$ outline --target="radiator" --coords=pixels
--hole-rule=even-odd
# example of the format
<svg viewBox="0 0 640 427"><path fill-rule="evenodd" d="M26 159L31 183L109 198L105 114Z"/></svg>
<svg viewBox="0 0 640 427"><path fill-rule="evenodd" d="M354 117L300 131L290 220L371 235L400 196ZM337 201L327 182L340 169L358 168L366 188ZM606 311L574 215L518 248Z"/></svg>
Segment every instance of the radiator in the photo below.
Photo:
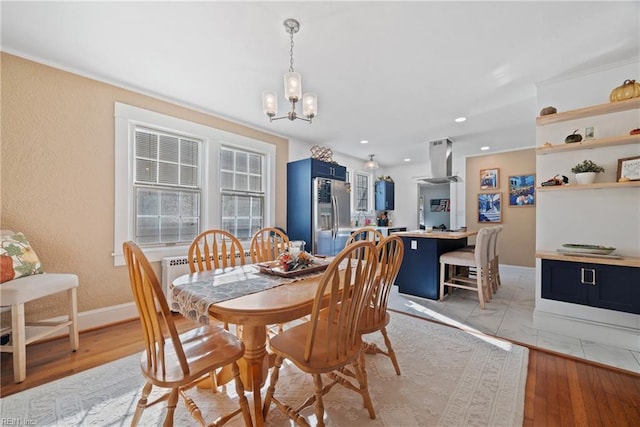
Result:
<svg viewBox="0 0 640 427"><path fill-rule="evenodd" d="M190 271L187 256L176 256L172 257L164 257L161 261L161 282L164 293L170 306L171 306L170 295L168 292L170 284L178 277L189 273ZM250 263L250 252L245 250L244 254L245 262ZM236 254L236 258L240 258L241 254Z"/></svg>

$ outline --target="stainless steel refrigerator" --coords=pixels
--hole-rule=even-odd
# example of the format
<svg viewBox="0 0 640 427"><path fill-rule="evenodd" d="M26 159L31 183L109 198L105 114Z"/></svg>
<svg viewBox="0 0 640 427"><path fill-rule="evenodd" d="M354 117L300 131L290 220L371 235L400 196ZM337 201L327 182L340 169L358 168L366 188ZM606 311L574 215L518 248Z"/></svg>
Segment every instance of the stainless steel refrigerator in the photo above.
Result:
<svg viewBox="0 0 640 427"><path fill-rule="evenodd" d="M335 255L345 247L345 243L351 232L350 225L350 196L347 183L340 181L324 178L314 178L314 182L313 186L314 190L313 229L313 245L316 254L325 255Z"/></svg>
<svg viewBox="0 0 640 427"><path fill-rule="evenodd" d="M308 158L287 163L287 233L290 240L302 240L306 242L305 250L313 254L334 255L343 248L350 233L350 196L346 179L346 168L337 164L325 162L316 159Z"/></svg>

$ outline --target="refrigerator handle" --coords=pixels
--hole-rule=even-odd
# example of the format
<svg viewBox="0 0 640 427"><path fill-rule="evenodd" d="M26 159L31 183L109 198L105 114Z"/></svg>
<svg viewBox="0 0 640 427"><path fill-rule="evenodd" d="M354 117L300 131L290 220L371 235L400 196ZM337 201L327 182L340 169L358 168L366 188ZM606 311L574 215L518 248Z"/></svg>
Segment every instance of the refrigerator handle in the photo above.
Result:
<svg viewBox="0 0 640 427"><path fill-rule="evenodd" d="M338 213L337 199L333 194L332 197L332 205L333 215L332 234L332 238L335 239L337 238L338 230L338 226L339 222Z"/></svg>

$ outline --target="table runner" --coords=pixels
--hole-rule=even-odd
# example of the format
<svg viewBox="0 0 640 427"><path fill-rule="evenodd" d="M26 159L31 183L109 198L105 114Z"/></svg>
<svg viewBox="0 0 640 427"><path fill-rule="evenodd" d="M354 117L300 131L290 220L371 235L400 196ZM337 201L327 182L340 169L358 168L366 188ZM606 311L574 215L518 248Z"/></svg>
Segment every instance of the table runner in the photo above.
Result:
<svg viewBox="0 0 640 427"><path fill-rule="evenodd" d="M203 324L209 324L209 308L212 304L262 291L288 283L323 274L324 271L288 278L262 273L257 265L248 265L215 270L213 279L175 286L171 283L169 288L171 309L179 312L185 317Z"/></svg>

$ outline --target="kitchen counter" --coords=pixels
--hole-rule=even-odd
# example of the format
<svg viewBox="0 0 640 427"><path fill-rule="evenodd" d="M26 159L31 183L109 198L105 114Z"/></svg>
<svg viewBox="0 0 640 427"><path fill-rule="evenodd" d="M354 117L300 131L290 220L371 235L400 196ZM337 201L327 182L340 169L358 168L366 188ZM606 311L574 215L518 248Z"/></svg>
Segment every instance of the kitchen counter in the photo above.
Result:
<svg viewBox="0 0 640 427"><path fill-rule="evenodd" d="M401 232L393 233L403 237L425 238L436 239L459 239L466 238L477 235L478 231L436 231L414 230L412 231Z"/></svg>
<svg viewBox="0 0 640 427"><path fill-rule="evenodd" d="M439 257L444 253L462 248L467 245L467 237L476 235L478 231L431 231L417 230L395 233L402 239L404 246L404 257L396 281L401 293L437 300L439 296L440 270Z"/></svg>

